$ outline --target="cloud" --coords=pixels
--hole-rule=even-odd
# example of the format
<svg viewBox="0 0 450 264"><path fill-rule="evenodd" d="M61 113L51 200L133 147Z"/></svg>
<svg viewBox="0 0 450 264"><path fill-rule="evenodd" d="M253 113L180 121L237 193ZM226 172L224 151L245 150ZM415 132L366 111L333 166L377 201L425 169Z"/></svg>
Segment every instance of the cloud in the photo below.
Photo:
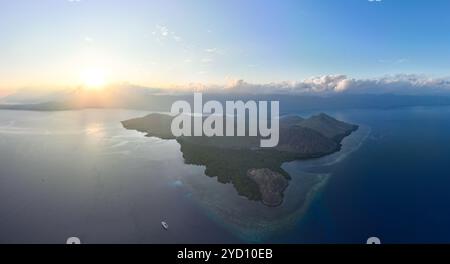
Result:
<svg viewBox="0 0 450 264"><path fill-rule="evenodd" d="M216 48L208 48L210 49L206 49L205 52L210 53L217 53L218 51L218 49Z"/></svg>
<svg viewBox="0 0 450 264"><path fill-rule="evenodd" d="M284 81L259 84L255 83L251 83L241 79L228 79L227 84L191 83L171 86L170 89L163 88L154 90L160 93L166 92L171 94L182 93L190 93L196 91L208 93L256 94L275 94L298 95L326 95L349 94L388 94L411 95L450 95L450 77L429 77L424 75L410 74L402 74L385 76L377 78L372 78L360 79L348 77L347 75L337 74L311 77L300 81ZM45 89L29 89L17 90L16 93L34 97L41 99L46 94ZM199 76L205 76L209 72L201 70L194 73ZM5 96L13 92L2 93L0 88L0 97ZM56 90L49 90L49 94L53 95ZM65 90L62 87L58 90Z"/></svg>
<svg viewBox="0 0 450 264"><path fill-rule="evenodd" d="M243 80L231 80L227 85L223 86L214 85L210 86L202 86L202 89L215 92L251 93L264 94L269 94L273 93L280 94L320 94L324 95L331 94L384 94L388 93L393 94L433 94L450 93L450 78L432 78L420 75L413 75L400 74L398 75L385 76L380 78L364 79L360 79L350 78L345 75L328 75L313 77L300 81L294 81L275 82L264 84L255 84L247 82Z"/></svg>
<svg viewBox="0 0 450 264"><path fill-rule="evenodd" d="M169 29L167 26L163 25L156 25L156 30L152 32L152 34L158 42L162 43L163 42L170 39L177 42L181 42L182 40L183 39L179 36L173 31L169 30Z"/></svg>
<svg viewBox="0 0 450 264"><path fill-rule="evenodd" d="M84 40L86 43L90 43L94 42L94 39L88 36L87 35L84 39Z"/></svg>
<svg viewBox="0 0 450 264"><path fill-rule="evenodd" d="M376 79L365 79L361 80L353 79L349 79L345 87L344 91L352 92L379 93L413 94L418 94L443 93L441 92L450 93L450 78L433 78L421 75L408 74L401 74L399 75L387 76Z"/></svg>
<svg viewBox="0 0 450 264"><path fill-rule="evenodd" d="M378 60L379 63L386 64L397 65L402 64L408 62L409 62L409 60L405 58L399 58L397 59L382 59Z"/></svg>
<svg viewBox="0 0 450 264"><path fill-rule="evenodd" d="M177 42L178 42L182 41L182 38L180 36L173 34L172 33L172 38Z"/></svg>

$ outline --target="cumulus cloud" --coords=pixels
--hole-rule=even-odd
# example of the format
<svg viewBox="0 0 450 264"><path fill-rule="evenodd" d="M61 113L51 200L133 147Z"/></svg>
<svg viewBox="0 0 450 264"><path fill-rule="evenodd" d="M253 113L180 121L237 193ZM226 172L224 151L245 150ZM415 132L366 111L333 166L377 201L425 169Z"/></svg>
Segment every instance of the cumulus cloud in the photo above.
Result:
<svg viewBox="0 0 450 264"><path fill-rule="evenodd" d="M300 81L290 81L274 82L262 84L251 83L241 79L230 79L225 85L201 83L190 83L183 85L175 85L170 87L170 89L163 88L159 89L150 89L142 87L141 91L145 89L148 93L163 94L191 93L195 91L207 93L253 94L275 94L298 95L326 95L349 94L388 94L411 95L450 95L450 78L433 78L422 75L412 75L401 74L397 75L386 76L378 78L364 79L351 78L345 75L328 75L313 77ZM5 96L11 93L15 97L8 97L9 101L24 101L31 102L30 98L38 98L39 100L50 96L63 94L50 89L48 94L45 93L46 90L41 88L32 89L32 88L20 90L15 93L10 90L7 94L5 89L0 88L0 103L5 103ZM137 86L128 85L118 85L118 87L123 88L130 92ZM195 73L202 77L209 73L201 70ZM63 91L64 87L59 89Z"/></svg>
<svg viewBox="0 0 450 264"><path fill-rule="evenodd" d="M345 75L328 75L308 78L302 81L288 82L290 81L261 84L255 84L247 82L243 80L233 80L223 87L219 86L202 86L202 88L210 91L223 92L268 94L272 93L285 94L341 94L345 93L360 94L364 93L371 94L383 94L387 93L396 94L427 94L450 93L450 78L431 78L419 75L406 75L395 75L369 79L360 79L350 78Z"/></svg>
<svg viewBox="0 0 450 264"><path fill-rule="evenodd" d="M434 78L418 75L403 75L386 76L381 78L371 79L352 79L346 78L340 83L341 87L341 91L345 92L362 93L384 93L407 94L425 94L446 92L446 93L450 92L450 78Z"/></svg>

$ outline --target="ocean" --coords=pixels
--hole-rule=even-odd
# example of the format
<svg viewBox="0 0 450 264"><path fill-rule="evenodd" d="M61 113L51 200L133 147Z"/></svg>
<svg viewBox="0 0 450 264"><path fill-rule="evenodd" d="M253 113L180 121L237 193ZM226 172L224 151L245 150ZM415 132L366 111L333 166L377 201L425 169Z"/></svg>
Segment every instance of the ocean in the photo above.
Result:
<svg viewBox="0 0 450 264"><path fill-rule="evenodd" d="M177 141L144 137L142 133L124 129L119 122L131 118L144 116L149 112L124 110L91 110L54 112L0 111L0 239L0 243L64 243L68 237L78 237L85 243L363 243L372 236L379 237L382 243L407 243L450 242L450 174L446 171L450 160L450 107L415 107L378 110L347 110L326 112L335 118L360 125L358 132L344 140L344 146L340 153L314 161L297 161L283 165L292 177L283 205L278 208L271 208L239 196L232 185L219 183L215 178L205 176L203 166L185 165ZM295 190L302 187L298 180L309 175L321 175L326 179L311 195L305 208L297 199ZM170 224L167 231L162 228L161 220ZM305 117L313 113L296 113Z"/></svg>

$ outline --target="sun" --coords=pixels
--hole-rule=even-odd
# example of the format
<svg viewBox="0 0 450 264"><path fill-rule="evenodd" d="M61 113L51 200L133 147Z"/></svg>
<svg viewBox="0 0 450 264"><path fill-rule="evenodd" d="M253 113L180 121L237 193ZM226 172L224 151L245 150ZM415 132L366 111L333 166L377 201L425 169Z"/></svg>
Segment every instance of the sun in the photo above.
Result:
<svg viewBox="0 0 450 264"><path fill-rule="evenodd" d="M104 70L100 68L90 68L83 71L81 77L83 83L86 88L93 89L103 89L106 84L106 75L105 70Z"/></svg>

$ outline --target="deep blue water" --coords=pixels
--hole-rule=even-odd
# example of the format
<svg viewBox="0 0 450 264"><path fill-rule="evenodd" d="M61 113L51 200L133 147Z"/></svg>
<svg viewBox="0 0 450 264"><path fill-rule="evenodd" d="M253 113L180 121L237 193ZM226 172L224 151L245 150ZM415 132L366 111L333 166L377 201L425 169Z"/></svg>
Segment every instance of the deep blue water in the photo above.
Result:
<svg viewBox="0 0 450 264"><path fill-rule="evenodd" d="M338 118L370 126L372 131L370 136L359 149L344 160L331 168L332 175L328 183L316 196L307 213L294 229L287 233L274 238L272 242L331 243L363 243L371 236L379 237L383 243L450 243L450 107L430 108L418 107L412 108L381 110L356 110L330 113Z"/></svg>

